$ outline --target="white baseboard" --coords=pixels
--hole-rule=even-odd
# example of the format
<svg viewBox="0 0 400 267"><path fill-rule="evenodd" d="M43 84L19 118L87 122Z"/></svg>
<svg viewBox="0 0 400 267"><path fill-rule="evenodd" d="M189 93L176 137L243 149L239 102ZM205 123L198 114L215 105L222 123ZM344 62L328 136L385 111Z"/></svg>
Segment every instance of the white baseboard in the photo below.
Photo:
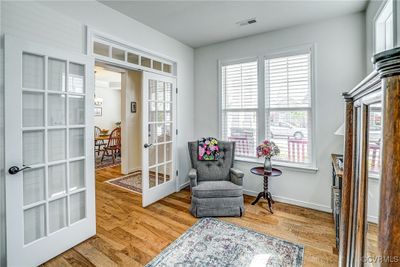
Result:
<svg viewBox="0 0 400 267"><path fill-rule="evenodd" d="M302 201L280 196L274 195L273 196L274 200L278 201L279 202L290 204L298 206L312 209L331 213L332 211L332 209L328 206L326 206L309 202ZM257 196L259 192L257 192L250 190L244 190L244 194L252 196Z"/></svg>
<svg viewBox="0 0 400 267"><path fill-rule="evenodd" d="M179 186L179 190L181 190L188 186L189 186L190 182L191 181L188 181L184 183Z"/></svg>
<svg viewBox="0 0 400 267"><path fill-rule="evenodd" d="M378 224L378 217L374 216L372 216L368 215L367 218L368 222L369 222L373 223Z"/></svg>

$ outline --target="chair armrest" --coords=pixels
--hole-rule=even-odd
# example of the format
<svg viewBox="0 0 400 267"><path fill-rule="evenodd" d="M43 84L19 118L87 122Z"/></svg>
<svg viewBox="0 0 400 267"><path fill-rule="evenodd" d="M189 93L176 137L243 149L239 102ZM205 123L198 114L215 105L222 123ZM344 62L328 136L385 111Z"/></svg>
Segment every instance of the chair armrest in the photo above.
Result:
<svg viewBox="0 0 400 267"><path fill-rule="evenodd" d="M241 186L243 185L243 181L244 173L238 169L230 168L230 172L231 180L234 184Z"/></svg>
<svg viewBox="0 0 400 267"><path fill-rule="evenodd" d="M191 188L197 186L197 170L192 168L193 169L190 169L188 176L189 176L190 182L190 186Z"/></svg>

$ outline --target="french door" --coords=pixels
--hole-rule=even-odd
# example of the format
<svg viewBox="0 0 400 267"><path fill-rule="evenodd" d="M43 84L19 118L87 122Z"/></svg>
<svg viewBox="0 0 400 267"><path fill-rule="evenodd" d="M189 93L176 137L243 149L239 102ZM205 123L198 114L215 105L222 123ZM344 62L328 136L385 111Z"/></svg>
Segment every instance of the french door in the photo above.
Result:
<svg viewBox="0 0 400 267"><path fill-rule="evenodd" d="M142 156L143 154L142 169L142 203L143 207L147 206L168 195L176 191L177 189L175 170L175 155L174 151L176 139L176 79L174 78L147 72L143 72L142 86L143 90L143 132L142 137L143 145Z"/></svg>
<svg viewBox="0 0 400 267"><path fill-rule="evenodd" d="M93 59L87 56L61 51L34 43L30 43L7 35L5 41L5 140L6 190L7 254L8 266L37 266L95 234L94 167L93 142Z"/></svg>

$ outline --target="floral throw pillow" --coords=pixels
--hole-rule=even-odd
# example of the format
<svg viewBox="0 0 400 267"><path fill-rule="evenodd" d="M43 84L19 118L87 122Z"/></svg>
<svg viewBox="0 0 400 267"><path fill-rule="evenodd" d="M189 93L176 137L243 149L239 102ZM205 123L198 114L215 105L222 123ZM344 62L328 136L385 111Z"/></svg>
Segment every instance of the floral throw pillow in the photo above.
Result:
<svg viewBox="0 0 400 267"><path fill-rule="evenodd" d="M212 137L207 137L209 138L202 138L198 140L198 160L201 161L215 161L219 159L219 148L217 139L216 139Z"/></svg>

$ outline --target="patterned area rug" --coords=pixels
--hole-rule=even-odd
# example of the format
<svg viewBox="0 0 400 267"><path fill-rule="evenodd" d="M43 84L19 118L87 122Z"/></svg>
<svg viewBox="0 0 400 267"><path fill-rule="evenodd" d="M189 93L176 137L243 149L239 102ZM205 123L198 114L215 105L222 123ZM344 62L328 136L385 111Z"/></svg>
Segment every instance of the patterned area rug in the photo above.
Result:
<svg viewBox="0 0 400 267"><path fill-rule="evenodd" d="M106 182L123 188L137 193L142 193L142 178L141 171L139 170L124 176L118 178L106 181Z"/></svg>
<svg viewBox="0 0 400 267"><path fill-rule="evenodd" d="M253 267L278 266L292 266L299 267L303 265L303 256L304 250L303 246L272 237L244 228L212 218L204 218L199 221L149 263L145 266L150 267L161 266L165 267L170 266L232 266L236 266L240 267L245 266Z"/></svg>
<svg viewBox="0 0 400 267"><path fill-rule="evenodd" d="M115 162L114 164L111 157L104 157L103 161L101 163L101 155L99 156L96 155L95 163L96 169L102 169L104 168L116 166L121 164L121 157L117 157L115 160Z"/></svg>

